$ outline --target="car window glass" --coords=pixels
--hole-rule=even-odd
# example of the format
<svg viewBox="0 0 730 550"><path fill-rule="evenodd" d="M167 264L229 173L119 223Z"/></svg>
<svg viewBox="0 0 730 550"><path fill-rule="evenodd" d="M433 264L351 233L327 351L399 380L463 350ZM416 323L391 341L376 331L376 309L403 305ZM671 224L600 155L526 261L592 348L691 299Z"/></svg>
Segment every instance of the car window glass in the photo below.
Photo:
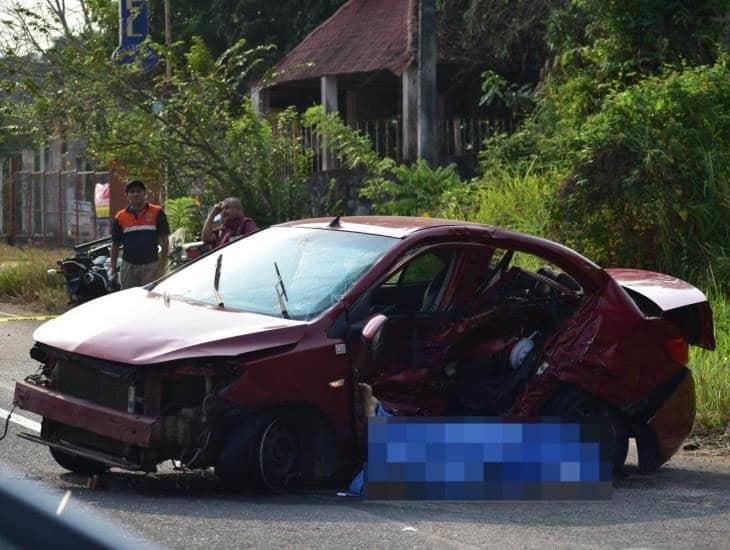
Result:
<svg viewBox="0 0 730 550"><path fill-rule="evenodd" d="M489 264L488 277L493 285L500 277L500 269L507 271L511 269L513 273L522 272L516 284L529 285L531 279L539 285L540 277L544 277L574 292L582 292L581 288L575 279L556 265L538 256L521 251L501 249L495 249ZM492 284L482 285L483 290Z"/></svg>
<svg viewBox="0 0 730 550"><path fill-rule="evenodd" d="M217 258L222 254L219 292L226 307L281 317L285 315L277 294L277 285L284 288L283 305L292 319L308 320L330 307L388 250L398 243L397 239L375 235L338 231L290 227L275 227L255 234L213 252L208 256L174 273L155 287L153 291L212 304L217 304L213 289Z"/></svg>
<svg viewBox="0 0 730 550"><path fill-rule="evenodd" d="M449 268L453 261L455 249L440 249L422 254L414 258L388 277L382 284L371 292L372 303L368 313L381 312L392 314L433 311L438 305L441 292L448 280Z"/></svg>
<svg viewBox="0 0 730 550"><path fill-rule="evenodd" d="M442 257L438 256L434 253L428 253L416 258L405 267L405 271L399 284L420 283L429 282L435 278L446 266L446 262Z"/></svg>

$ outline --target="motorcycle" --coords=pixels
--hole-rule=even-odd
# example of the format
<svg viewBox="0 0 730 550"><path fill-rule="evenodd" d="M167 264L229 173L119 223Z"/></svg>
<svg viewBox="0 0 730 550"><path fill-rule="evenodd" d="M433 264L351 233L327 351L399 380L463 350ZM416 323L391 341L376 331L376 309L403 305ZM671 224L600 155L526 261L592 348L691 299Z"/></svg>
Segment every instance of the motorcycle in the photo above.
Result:
<svg viewBox="0 0 730 550"><path fill-rule="evenodd" d="M121 289L118 275L112 276L111 261L111 237L108 236L74 246L74 255L57 262L60 269L48 269L49 275L62 274L65 279L67 293L69 297L69 305L75 306L109 293ZM169 269L175 269L200 256L211 250L211 245L202 241L184 243L184 232L177 230L170 237Z"/></svg>
<svg viewBox="0 0 730 550"><path fill-rule="evenodd" d="M213 249L211 245L202 241L198 241L185 243L185 232L183 228L179 228L171 234L169 240L170 244L169 249L169 268L173 270L200 256L201 256Z"/></svg>
<svg viewBox="0 0 730 550"><path fill-rule="evenodd" d="M65 280L67 293L69 297L69 305L75 306L120 289L118 277L112 277L111 254L111 237L105 237L74 246L74 255L58 261L59 269L48 269L49 275L63 274Z"/></svg>

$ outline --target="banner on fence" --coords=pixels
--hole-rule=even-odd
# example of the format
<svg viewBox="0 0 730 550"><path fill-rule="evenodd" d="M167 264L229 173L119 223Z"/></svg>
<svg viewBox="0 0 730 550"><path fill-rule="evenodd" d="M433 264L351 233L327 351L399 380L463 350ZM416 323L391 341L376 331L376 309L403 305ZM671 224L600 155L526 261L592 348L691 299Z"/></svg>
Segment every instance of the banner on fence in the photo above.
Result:
<svg viewBox="0 0 730 550"><path fill-rule="evenodd" d="M110 213L110 187L109 183L96 183L94 191L94 202L96 217L99 218L109 217Z"/></svg>

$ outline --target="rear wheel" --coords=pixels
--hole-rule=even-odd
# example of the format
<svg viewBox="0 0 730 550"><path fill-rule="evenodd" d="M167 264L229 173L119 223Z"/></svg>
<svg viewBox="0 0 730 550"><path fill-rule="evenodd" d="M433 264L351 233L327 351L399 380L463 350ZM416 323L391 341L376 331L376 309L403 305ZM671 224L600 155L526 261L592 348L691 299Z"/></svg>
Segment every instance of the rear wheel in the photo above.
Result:
<svg viewBox="0 0 730 550"><path fill-rule="evenodd" d="M603 419L608 425L612 435L613 448L611 453L614 472L620 472L624 465L628 451L628 431L625 423L614 409L602 402L590 393L576 386L564 386L555 393L544 405L541 412L544 416L578 417L594 417Z"/></svg>

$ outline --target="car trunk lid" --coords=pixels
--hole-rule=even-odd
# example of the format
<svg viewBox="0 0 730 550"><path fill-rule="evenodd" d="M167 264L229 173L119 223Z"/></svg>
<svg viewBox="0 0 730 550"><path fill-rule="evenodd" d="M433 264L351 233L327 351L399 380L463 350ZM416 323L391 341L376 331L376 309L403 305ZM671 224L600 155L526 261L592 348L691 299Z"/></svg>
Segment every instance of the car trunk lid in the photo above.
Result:
<svg viewBox="0 0 730 550"><path fill-rule="evenodd" d="M666 319L676 324L689 344L709 349L715 349L715 343L712 310L706 297L699 289L680 279L663 274L637 269L616 268L606 270L628 293L643 313L647 316Z"/></svg>

